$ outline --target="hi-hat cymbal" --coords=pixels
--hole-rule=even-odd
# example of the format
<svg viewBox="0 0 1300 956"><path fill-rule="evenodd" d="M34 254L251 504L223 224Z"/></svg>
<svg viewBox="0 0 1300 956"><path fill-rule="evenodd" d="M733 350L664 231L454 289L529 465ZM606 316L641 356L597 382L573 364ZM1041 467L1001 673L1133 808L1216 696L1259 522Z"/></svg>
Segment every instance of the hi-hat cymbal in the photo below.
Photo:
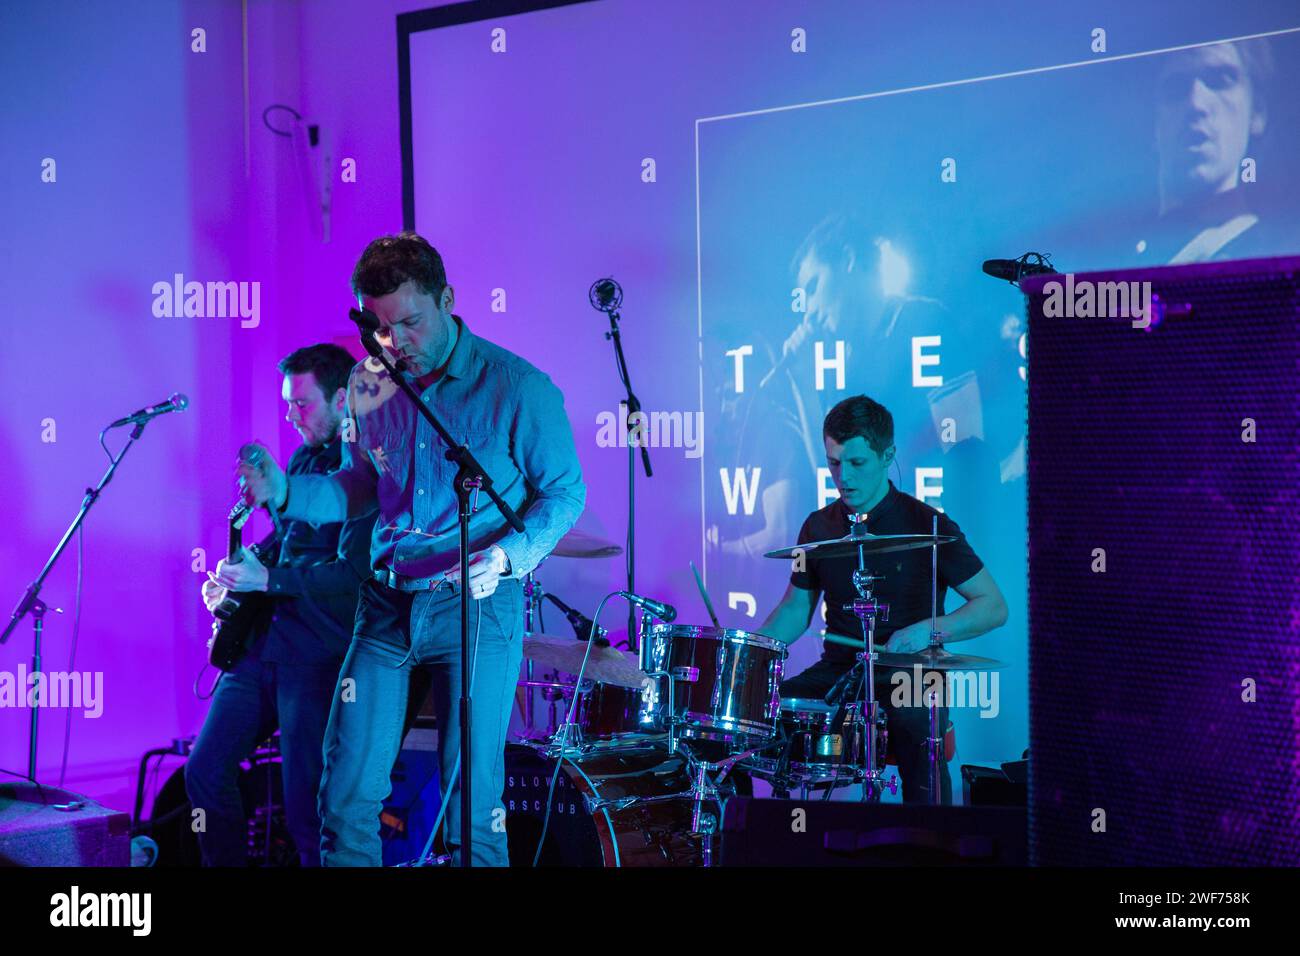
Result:
<svg viewBox="0 0 1300 956"><path fill-rule="evenodd" d="M994 659L972 655L955 654L942 647L926 649L916 653L900 653L878 652L875 666L910 670L918 665L924 670L957 671L989 671L998 670L1006 666L1004 662Z"/></svg>
<svg viewBox="0 0 1300 956"><path fill-rule="evenodd" d="M618 544L588 533L576 530L570 530L561 539L550 555L557 557L582 558L600 558L617 556L623 552L623 548Z"/></svg>
<svg viewBox="0 0 1300 956"><path fill-rule="evenodd" d="M866 534L860 537L846 536L841 538L810 542L767 552L764 557L779 559L793 559L799 556L818 559L842 557L857 557L859 546L868 554L927 548L935 543L944 544L957 540L954 536L915 534L878 535Z"/></svg>
<svg viewBox="0 0 1300 956"><path fill-rule="evenodd" d="M594 646L583 674L584 679L636 689L640 688L650 679L639 667L637 657L610 647ZM575 639L539 634L524 638L523 656L537 664L569 674L578 675L587 647L586 643Z"/></svg>
<svg viewBox="0 0 1300 956"><path fill-rule="evenodd" d="M1006 666L1004 662L995 659L970 655L954 654L943 646L927 648L920 652L912 653L896 653L876 650L875 667L911 670L914 666L919 665L925 670L951 671L956 670L993 671ZM827 642L862 650L864 641L828 632L823 639ZM876 648L884 646L877 643Z"/></svg>

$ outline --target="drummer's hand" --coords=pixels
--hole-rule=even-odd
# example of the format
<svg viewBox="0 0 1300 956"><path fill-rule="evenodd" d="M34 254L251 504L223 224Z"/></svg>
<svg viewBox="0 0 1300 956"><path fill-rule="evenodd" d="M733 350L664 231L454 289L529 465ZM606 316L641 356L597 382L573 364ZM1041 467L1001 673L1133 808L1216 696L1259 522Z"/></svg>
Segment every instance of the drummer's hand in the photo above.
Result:
<svg viewBox="0 0 1300 956"><path fill-rule="evenodd" d="M509 565L508 559L503 549L497 545L493 545L487 549L470 555L468 584L471 596L477 600L488 597L494 593L500 582L501 576L507 573ZM454 585L460 583L461 571L459 563L445 573L446 579Z"/></svg>
<svg viewBox="0 0 1300 956"><path fill-rule="evenodd" d="M928 620L903 627L893 633L882 649L885 652L907 654L920 652L928 646L930 641L930 624Z"/></svg>

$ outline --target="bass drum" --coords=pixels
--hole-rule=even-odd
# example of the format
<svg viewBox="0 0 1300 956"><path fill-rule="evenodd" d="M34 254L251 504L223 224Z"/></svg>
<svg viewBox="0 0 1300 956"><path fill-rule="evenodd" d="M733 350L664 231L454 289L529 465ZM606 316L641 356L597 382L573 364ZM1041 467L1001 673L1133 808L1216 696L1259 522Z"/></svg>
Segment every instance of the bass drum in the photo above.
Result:
<svg viewBox="0 0 1300 956"><path fill-rule="evenodd" d="M640 746L598 751L562 761L539 865L606 867L631 866L698 866L701 862L699 840L690 833L692 800L678 796L691 788L683 755L668 753L664 747ZM511 866L531 867L542 833L550 784L557 761L526 745L511 744L506 747L506 783L503 795Z"/></svg>

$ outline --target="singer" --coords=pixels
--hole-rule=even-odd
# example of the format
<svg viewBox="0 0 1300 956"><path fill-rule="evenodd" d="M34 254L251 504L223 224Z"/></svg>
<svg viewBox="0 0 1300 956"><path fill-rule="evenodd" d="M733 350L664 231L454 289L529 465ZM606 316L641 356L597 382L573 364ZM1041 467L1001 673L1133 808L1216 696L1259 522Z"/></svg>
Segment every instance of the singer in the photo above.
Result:
<svg viewBox="0 0 1300 956"><path fill-rule="evenodd" d="M457 863L463 825L472 826L473 865L509 865L501 797L504 785L504 743L522 652L523 599L521 579L545 558L582 513L586 493L562 394L549 377L513 353L474 335L454 309L454 294L439 254L423 237L407 233L376 239L366 247L353 272L352 287L360 306L378 317L377 340L405 370L423 401L474 452L507 503L522 516L526 531L511 531L495 507L478 508L470 523L471 558L467 569L458 567L458 506L452 484L456 471L435 433L377 362L363 362L351 371L347 412L356 425L355 442L344 442L341 467L331 475L246 474L250 502L268 501L286 516L320 523L379 510L370 550L374 577L363 585L351 647L343 666L326 734L320 796L323 866L380 865L379 815L399 746L411 667L430 669L439 731L442 793L447 805L447 845ZM476 603L471 612L473 820L462 821L455 790L460 724L456 703L461 685L459 587L468 587Z"/></svg>

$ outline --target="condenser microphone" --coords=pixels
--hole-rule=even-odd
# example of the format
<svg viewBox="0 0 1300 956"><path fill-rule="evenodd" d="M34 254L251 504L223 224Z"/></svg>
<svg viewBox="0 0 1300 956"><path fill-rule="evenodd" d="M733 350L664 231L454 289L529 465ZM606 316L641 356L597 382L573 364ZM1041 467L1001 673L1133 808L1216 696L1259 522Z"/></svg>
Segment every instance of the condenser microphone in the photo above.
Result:
<svg viewBox="0 0 1300 956"><path fill-rule="evenodd" d="M592 306L599 311L607 313L615 312L622 305L623 293L620 285L611 276L597 280L589 289L589 301Z"/></svg>
<svg viewBox="0 0 1300 956"><path fill-rule="evenodd" d="M1034 252L1029 252L1017 259L990 259L983 262L982 269L987 275L1007 281L1017 286L1023 277L1044 274L1055 274L1057 270L1050 264L1050 257Z"/></svg>

